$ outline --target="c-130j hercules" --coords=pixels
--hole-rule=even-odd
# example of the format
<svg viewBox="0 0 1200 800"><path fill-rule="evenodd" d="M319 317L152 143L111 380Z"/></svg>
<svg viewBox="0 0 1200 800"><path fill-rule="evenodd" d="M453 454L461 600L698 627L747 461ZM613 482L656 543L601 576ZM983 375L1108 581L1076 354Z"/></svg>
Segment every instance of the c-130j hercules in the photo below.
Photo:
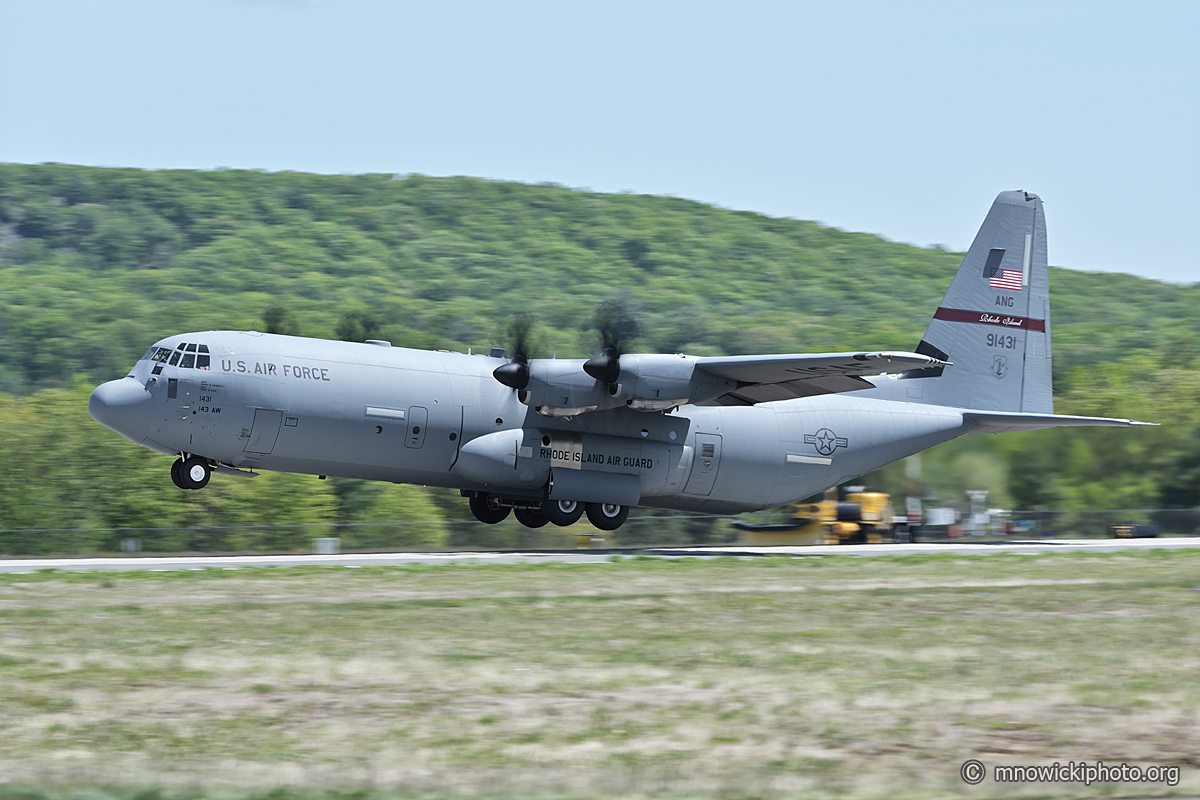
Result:
<svg viewBox="0 0 1200 800"><path fill-rule="evenodd" d="M1033 430L1058 426L1131 426L1148 424L1119 419L1054 415L1052 401L1048 269L1043 203L1035 194L1011 190L998 195L916 351L714 357L621 353L611 346L590 360L503 358L246 332L198 332L169 337L153 345L125 378L104 383L92 393L88 409L95 420L148 449L175 456L171 476L181 489L204 488L212 472L249 475L260 469L459 488L479 521L496 524L512 512L527 527L574 524L584 513L598 529L616 530L634 506L723 514L761 510L791 503L963 434Z"/></svg>

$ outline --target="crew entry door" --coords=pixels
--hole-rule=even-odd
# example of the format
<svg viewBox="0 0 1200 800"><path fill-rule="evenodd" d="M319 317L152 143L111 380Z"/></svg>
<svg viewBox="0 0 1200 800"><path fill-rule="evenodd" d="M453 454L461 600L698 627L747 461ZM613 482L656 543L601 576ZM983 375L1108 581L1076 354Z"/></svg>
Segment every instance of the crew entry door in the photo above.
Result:
<svg viewBox="0 0 1200 800"><path fill-rule="evenodd" d="M713 488L718 473L721 451L721 435L697 433L695 441L696 451L694 455L691 472L687 483L684 489L685 494L708 496Z"/></svg>
<svg viewBox="0 0 1200 800"><path fill-rule="evenodd" d="M243 452L257 454L270 454L276 442L282 421L282 411L276 411L256 408L252 427Z"/></svg>

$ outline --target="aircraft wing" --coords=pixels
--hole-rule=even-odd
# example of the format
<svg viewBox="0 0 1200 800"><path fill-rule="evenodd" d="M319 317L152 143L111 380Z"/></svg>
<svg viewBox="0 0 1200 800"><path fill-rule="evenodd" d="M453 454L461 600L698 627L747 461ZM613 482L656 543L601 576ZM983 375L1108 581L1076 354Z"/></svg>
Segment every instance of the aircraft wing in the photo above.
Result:
<svg viewBox="0 0 1200 800"><path fill-rule="evenodd" d="M948 363L928 356L906 352L851 352L841 353L706 357L696 359L696 367L717 377L738 381L738 388L710 402L717 405L747 405L870 388L874 385L860 377L891 371L941 366Z"/></svg>

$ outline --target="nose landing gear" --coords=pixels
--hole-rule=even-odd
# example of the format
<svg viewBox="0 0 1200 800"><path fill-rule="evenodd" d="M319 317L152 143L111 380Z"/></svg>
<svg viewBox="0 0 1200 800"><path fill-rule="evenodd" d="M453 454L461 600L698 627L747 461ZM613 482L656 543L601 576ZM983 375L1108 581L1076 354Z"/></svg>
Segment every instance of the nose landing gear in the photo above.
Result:
<svg viewBox="0 0 1200 800"><path fill-rule="evenodd" d="M174 484L181 489L189 490L200 489L207 485L211 475L211 469L207 461L195 456L178 459L171 464L171 477Z"/></svg>

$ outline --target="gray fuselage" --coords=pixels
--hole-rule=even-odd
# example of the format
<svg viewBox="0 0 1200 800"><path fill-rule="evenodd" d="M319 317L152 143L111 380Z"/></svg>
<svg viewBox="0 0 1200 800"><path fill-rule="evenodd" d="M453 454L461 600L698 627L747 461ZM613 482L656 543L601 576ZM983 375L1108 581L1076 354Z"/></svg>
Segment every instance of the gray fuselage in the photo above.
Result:
<svg viewBox="0 0 1200 800"><path fill-rule="evenodd" d="M141 360L126 379L142 386L119 424L105 423L133 441L160 452L193 454L240 469L259 469L446 487L533 499L544 498L550 475L603 483L602 474L637 478L641 493L635 505L715 513L736 513L778 506L798 500L970 431L959 409L886 399L892 378L877 377L878 389L741 407L681 407L665 413L617 409L564 418L544 417L519 401L516 392L493 379L492 371L505 361L490 357L244 332L205 332L173 336L158 344L173 349L181 341L207 344L212 359L208 369L185 368Z"/></svg>

